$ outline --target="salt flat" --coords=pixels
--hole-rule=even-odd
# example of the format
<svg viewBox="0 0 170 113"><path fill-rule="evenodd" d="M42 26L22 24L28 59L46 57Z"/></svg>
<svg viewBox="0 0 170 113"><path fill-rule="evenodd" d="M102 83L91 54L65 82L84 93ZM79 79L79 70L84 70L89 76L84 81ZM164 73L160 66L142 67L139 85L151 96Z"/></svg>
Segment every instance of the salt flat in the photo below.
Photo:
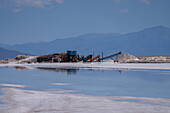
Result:
<svg viewBox="0 0 170 113"><path fill-rule="evenodd" d="M5 69L1 74L1 80L0 84L3 95L0 95L1 100L2 104L0 104L0 113L170 113L170 99L165 95L169 95L169 75L161 76L159 73L167 73L169 74L170 64L121 64L109 62L102 62L96 63L45 63L23 64L17 64L13 63L7 64L0 64L0 66L5 67L23 67L28 69L45 68L64 68L68 69L75 68L83 68L83 71L79 71L78 76L68 76L63 73L57 72L54 73L49 71L35 70L23 71L13 70L9 68L1 68ZM138 70L124 73L121 74L114 70L120 68L127 69L158 69L158 71L156 70L150 74L144 73L144 75L137 75L140 73L134 73ZM110 73L104 73L100 72L100 70L95 73L88 72L84 73L86 69L90 68L97 69L105 69L103 70L111 69ZM84 93L88 91L98 93L107 92L114 95L109 96L105 95L103 96L92 95ZM76 94L73 92L84 91L83 93ZM160 72L159 69L164 69ZM159 94L155 96L154 94Z"/></svg>
<svg viewBox="0 0 170 113"><path fill-rule="evenodd" d="M118 64L120 63L106 62L96 62L92 63L41 63L25 64L18 64L14 63L4 64L0 64L1 67L13 67L17 66L29 68L31 69L32 68L44 67L45 68L120 68L137 69L170 69L170 63L133 63L135 64L131 63L124 63L124 64L122 63Z"/></svg>
<svg viewBox="0 0 170 113"><path fill-rule="evenodd" d="M24 90L13 88L4 88L3 91L5 95L3 97L5 102L9 102L11 106L7 105L4 105L0 107L0 109L1 113L54 113L170 113L170 100L168 99L155 98L129 97L103 97L84 95L76 94L64 93L60 93L56 91L38 91ZM130 100L137 100L140 102L130 101L123 101L126 100Z"/></svg>

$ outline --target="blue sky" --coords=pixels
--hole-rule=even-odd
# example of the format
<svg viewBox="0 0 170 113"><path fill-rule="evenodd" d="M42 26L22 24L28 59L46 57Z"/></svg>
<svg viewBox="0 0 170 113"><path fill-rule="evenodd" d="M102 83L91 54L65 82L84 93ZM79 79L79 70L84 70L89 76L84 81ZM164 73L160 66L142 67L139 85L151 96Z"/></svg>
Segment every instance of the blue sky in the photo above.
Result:
<svg viewBox="0 0 170 113"><path fill-rule="evenodd" d="M170 0L0 0L0 43L13 44L17 44L31 42L46 41L50 41L54 40L58 38L63 38L72 37L88 33L126 33L138 31L148 27L153 27L159 25L170 27Z"/></svg>

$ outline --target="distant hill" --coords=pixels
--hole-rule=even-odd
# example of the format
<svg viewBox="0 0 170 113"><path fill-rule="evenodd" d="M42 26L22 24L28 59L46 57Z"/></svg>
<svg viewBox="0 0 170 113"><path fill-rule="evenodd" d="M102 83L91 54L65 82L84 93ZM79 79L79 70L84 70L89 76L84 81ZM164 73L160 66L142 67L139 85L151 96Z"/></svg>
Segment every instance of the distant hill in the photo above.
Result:
<svg viewBox="0 0 170 113"><path fill-rule="evenodd" d="M80 55L85 55L89 54L93 52L93 50L95 51L95 55L102 54L100 53L104 52L104 56L112 54L121 51L124 53L127 53L138 56L142 56L161 55L170 55L170 28L169 28L162 26L155 26L157 27L148 28L138 32L136 32L125 34L112 33L108 34L94 33L96 34L88 34L70 38L62 39L57 39L53 41L49 42L37 43L30 43L26 44L16 45L9 46L5 45L4 48L17 50L25 53L29 53L37 55L40 55L53 53L60 52L64 52L69 49L70 50L77 50Z"/></svg>
<svg viewBox="0 0 170 113"><path fill-rule="evenodd" d="M0 60L10 58L16 57L18 55L26 55L26 54L13 50L7 50L0 47Z"/></svg>

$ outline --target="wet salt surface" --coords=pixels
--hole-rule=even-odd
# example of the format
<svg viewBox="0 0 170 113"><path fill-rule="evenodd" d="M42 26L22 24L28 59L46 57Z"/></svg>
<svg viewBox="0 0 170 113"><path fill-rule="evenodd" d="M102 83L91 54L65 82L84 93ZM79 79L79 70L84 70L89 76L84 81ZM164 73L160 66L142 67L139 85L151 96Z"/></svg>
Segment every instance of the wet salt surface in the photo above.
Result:
<svg viewBox="0 0 170 113"><path fill-rule="evenodd" d="M4 101L3 103L1 98L0 100L0 104L5 104Z"/></svg>
<svg viewBox="0 0 170 113"><path fill-rule="evenodd" d="M170 103L169 99L154 98L126 97L111 97L101 96L103 97L98 96L82 95L67 93L63 93L61 94L54 91L55 92L43 91L38 91L24 90L13 88L4 88L3 90L5 94L4 98L6 99L6 102L10 102L12 104L8 105L3 105L3 107L0 106L0 109L1 113L33 113L37 112L46 113L94 113L113 113L111 112L118 113L169 113L170 111L170 107L166 106L170 104ZM150 104L146 104L134 102L122 101L113 101L113 99L121 99L119 100L126 99L132 99L136 100L137 99L142 101L145 102L153 103L152 105ZM156 103L160 103L162 105L160 105Z"/></svg>
<svg viewBox="0 0 170 113"><path fill-rule="evenodd" d="M127 99L125 100L114 100L112 101L125 102L133 102L142 104L151 105L160 105L165 106L160 103L155 103L143 102L142 100L134 99ZM170 106L169 105L169 107L170 107Z"/></svg>
<svg viewBox="0 0 170 113"><path fill-rule="evenodd" d="M0 91L1 89L0 96L5 95L2 89L7 89L4 91L10 91L10 90L22 93L26 95L24 92L35 91L38 95L39 91L46 91L43 93L50 92L54 92L56 91L61 94L64 93L70 93L76 95L83 94L83 96L79 98L84 98L85 95L93 96L98 98L98 96L105 97L113 97L117 96L121 98L115 99L116 98L110 99L116 102L120 102L118 103L127 102L139 104L146 105L170 107L170 89L169 91L170 83L170 70L160 70L130 69L132 70L124 69L106 69L88 68L80 69L82 68L68 69L54 69L56 68L50 69L44 68L29 70L17 68L17 70L13 68L0 68ZM144 101L143 97L151 99L150 101ZM122 98L125 96L132 97L132 99ZM0 106L5 103L0 99ZM166 99L160 101L159 98ZM18 88L15 90L9 88L11 88ZM133 97L139 97L141 99L135 98ZM154 103L154 97L156 101ZM42 98L47 98L46 96ZM30 94L32 93L27 93ZM16 96L18 95L13 95Z"/></svg>
<svg viewBox="0 0 170 113"><path fill-rule="evenodd" d="M125 70L121 69L121 70L110 69L106 70L92 69L91 68L87 69L44 69L22 70L17 70L13 68L1 68L0 75L0 88L9 87L18 87L22 89L33 90L74 90L75 92L73 93L85 94L97 96L124 96L145 97L166 98L170 98L170 89L169 91L170 83L170 76L166 73L170 73L170 70L145 70L141 69L135 70L134 69L130 70Z"/></svg>

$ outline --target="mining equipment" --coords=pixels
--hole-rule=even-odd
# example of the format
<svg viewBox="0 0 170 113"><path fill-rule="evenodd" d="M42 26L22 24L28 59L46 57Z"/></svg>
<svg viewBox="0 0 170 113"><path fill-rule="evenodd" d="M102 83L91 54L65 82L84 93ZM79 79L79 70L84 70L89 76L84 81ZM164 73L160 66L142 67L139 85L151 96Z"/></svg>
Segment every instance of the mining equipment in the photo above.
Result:
<svg viewBox="0 0 170 113"><path fill-rule="evenodd" d="M119 57L117 56L123 53L119 52L118 53L108 56L101 58L98 59L99 63L100 62L107 59L113 59L115 57Z"/></svg>
<svg viewBox="0 0 170 113"><path fill-rule="evenodd" d="M100 58L100 55L97 56L93 58L88 59L91 61L89 62L93 62L93 61Z"/></svg>

